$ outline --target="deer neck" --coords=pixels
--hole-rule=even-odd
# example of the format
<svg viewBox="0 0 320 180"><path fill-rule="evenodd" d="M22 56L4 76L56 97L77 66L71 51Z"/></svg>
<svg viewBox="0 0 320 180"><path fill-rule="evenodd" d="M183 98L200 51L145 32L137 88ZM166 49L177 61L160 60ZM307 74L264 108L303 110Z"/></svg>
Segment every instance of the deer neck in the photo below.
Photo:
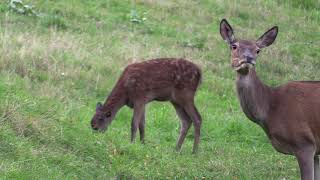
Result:
<svg viewBox="0 0 320 180"><path fill-rule="evenodd" d="M237 73L236 85L238 97L239 98L242 109L247 117L254 122L261 126L266 130L267 124L266 126L266 122L268 115L269 109L270 109L272 89L261 82L257 76L253 67L246 75L241 74Z"/></svg>
<svg viewBox="0 0 320 180"><path fill-rule="evenodd" d="M111 111L112 116L115 116L119 109L125 105L127 101L127 94L124 87L123 88L123 84L118 82L111 92L104 104L104 107L105 111Z"/></svg>

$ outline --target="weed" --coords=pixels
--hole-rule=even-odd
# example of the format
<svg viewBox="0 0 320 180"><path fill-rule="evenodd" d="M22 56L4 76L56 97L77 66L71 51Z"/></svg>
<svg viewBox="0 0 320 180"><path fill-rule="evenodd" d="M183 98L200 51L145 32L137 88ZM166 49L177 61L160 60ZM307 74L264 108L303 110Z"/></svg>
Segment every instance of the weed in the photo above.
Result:
<svg viewBox="0 0 320 180"><path fill-rule="evenodd" d="M147 19L147 12L144 12L141 17L138 12L136 11L138 10L132 9L130 12L129 17L131 22L139 24L140 23L142 23L146 21Z"/></svg>
<svg viewBox="0 0 320 180"><path fill-rule="evenodd" d="M24 4L22 0L10 0L9 5L10 9L17 13L29 16L36 16L38 15L34 9L34 7L32 5Z"/></svg>

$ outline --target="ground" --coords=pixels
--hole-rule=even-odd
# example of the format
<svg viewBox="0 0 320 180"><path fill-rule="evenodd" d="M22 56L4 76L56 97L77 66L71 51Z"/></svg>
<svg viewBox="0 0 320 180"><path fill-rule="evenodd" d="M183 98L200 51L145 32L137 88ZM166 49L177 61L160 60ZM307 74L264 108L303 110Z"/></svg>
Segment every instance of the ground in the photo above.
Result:
<svg viewBox="0 0 320 180"><path fill-rule="evenodd" d="M23 15L11 6L9 1L0 1L0 179L181 179L299 179L298 165L293 157L280 154L273 149L262 129L247 119L241 110L236 96L234 84L235 74L231 68L228 46L219 35L219 23L222 18L227 18L234 29L236 37L246 39L256 39L272 26L279 25L279 34L275 43L266 49L262 50L258 58L256 70L262 81L271 86L276 86L291 80L319 80L320 74L320 33L320 1L307 0L302 3L298 1L262 0L205 0L201 1L187 0L137 0L133 1L121 0L74 0L70 1L24 0L24 5L31 5ZM183 57L199 65L203 72L203 81L196 97L196 103L203 119L199 154L192 155L193 129L189 132L181 152L175 152L174 147L179 132L180 124L173 107L168 103L153 102L148 105L146 119L146 144L130 143L130 124L132 113L129 108L123 107L105 133L93 133L90 127L90 121L94 113L96 103L105 100L122 71L128 64L158 57Z"/></svg>

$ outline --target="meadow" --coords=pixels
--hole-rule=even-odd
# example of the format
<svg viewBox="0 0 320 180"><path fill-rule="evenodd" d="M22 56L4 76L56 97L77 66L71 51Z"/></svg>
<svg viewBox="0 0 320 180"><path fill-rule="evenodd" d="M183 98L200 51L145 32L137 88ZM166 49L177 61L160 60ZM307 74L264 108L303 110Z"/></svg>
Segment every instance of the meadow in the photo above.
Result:
<svg viewBox="0 0 320 180"><path fill-rule="evenodd" d="M274 25L279 25L279 33L275 43L260 53L256 69L262 81L271 86L276 86L291 80L320 80L320 2L316 0L297 1L263 0L173 0L89 0L24 0L22 5L15 8L7 1L0 1L0 179L299 179L299 169L294 157L280 154L273 149L262 129L247 119L240 108L234 86L235 72L231 69L229 48L219 35L219 23L222 18L227 18L233 27L237 37L247 39L256 39ZM179 132L180 124L173 107L168 103L155 102L148 104L146 114L146 144L130 143L130 128L132 112L128 107L123 107L105 133L94 133L89 125L95 110L96 103L104 101L124 68L129 64L159 57L170 57L185 58L199 65L203 72L203 80L196 97L196 104L203 118L200 147L198 154L192 154L193 136L193 127L189 132L180 152L176 152L174 148Z"/></svg>

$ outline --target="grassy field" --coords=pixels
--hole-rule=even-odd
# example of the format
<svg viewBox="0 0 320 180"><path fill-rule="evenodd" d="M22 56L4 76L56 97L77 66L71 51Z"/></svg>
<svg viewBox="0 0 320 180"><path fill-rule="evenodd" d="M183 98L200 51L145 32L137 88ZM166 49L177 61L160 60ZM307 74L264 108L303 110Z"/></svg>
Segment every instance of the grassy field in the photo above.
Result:
<svg viewBox="0 0 320 180"><path fill-rule="evenodd" d="M200 0L131 0L69 0L25 0L24 4L32 4L37 15L20 14L8 6L8 1L0 1L0 179L280 179L299 179L298 165L293 157L280 154L273 149L262 129L247 119L241 111L236 95L234 85L235 74L230 67L229 49L220 37L219 30L219 23L222 18L227 18L235 30L236 36L248 39L255 39L273 25L278 25L280 30L276 43L262 52L258 60L257 71L262 80L267 84L273 86L279 85L289 80L319 80L320 74L320 5L318 0L307 0L302 4L297 1L263 0ZM146 144L129 143L132 111L126 107L121 109L106 133L93 133L89 125L97 101L104 101L125 66L129 64L157 57L181 57L189 59L200 66L203 71L203 82L196 96L196 103L203 119L202 133L199 154L191 155L193 142L193 128L189 133L180 153L176 153L174 149L180 125L174 110L169 103L152 102L147 106L146 133Z"/></svg>

